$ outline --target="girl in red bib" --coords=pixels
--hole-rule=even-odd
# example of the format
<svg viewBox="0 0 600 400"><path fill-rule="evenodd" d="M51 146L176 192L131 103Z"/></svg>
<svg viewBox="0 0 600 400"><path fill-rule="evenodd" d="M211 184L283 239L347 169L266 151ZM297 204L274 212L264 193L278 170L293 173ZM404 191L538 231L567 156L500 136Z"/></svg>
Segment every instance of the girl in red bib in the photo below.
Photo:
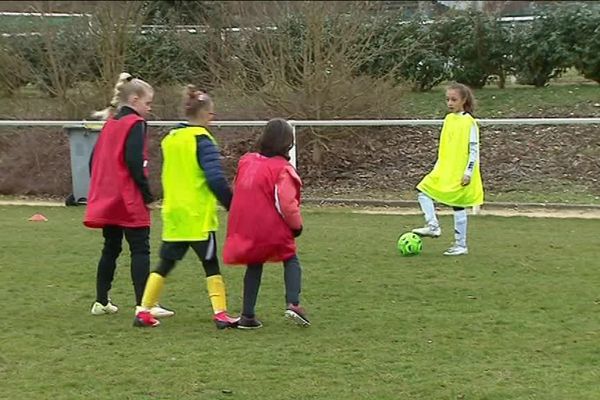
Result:
<svg viewBox="0 0 600 400"><path fill-rule="evenodd" d="M147 169L148 159L146 125L145 119L151 110L154 92L149 83L122 72L114 89L114 95L109 108L94 114L106 121L100 133L90 161L91 179L84 221L85 227L102 229L104 241L101 257L98 264L96 280L96 299L91 310L92 315L114 314L119 310L110 300L108 295L111 288L116 266L116 261L122 250L122 242L123 236L128 241L131 254L131 274L135 295L136 305L140 307L145 285L149 272L149 255L150 251L149 236L151 221L149 205L154 200L149 187ZM152 311L156 317L170 316L174 313L155 304Z"/></svg>
<svg viewBox="0 0 600 400"><path fill-rule="evenodd" d="M257 153L248 153L241 158L238 165L229 217L223 257L227 265L247 265L244 281L243 306L242 315L237 327L241 329L256 329L262 327L262 323L255 317L255 306L260 286L264 262L283 262L286 297L286 306L285 316L303 326L308 326L310 323L303 308L299 305L301 288L301 267L296 252L295 238L302 234L303 222L300 210L300 202L302 182L295 169L289 162L289 152L293 145L293 134L291 125L282 119L272 119L266 126L259 140Z"/></svg>

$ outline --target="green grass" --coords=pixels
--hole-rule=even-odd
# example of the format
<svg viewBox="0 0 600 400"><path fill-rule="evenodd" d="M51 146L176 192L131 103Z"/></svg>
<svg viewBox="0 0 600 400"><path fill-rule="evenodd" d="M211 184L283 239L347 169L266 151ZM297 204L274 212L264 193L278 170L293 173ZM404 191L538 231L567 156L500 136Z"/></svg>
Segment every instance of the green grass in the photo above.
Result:
<svg viewBox="0 0 600 400"><path fill-rule="evenodd" d="M591 81L582 81L573 77L563 80L559 79L546 88L515 85L502 89L490 86L474 91L478 103L476 113L478 118L558 117L587 117L600 116L600 99L598 95L599 85ZM55 98L49 98L33 88L22 88L15 96L0 96L0 119L64 119L65 105ZM400 109L396 110L390 109L389 114L399 118L441 118L447 111L444 100L445 85L441 85L425 93L406 91L403 95L404 100ZM236 98L227 97L227 92L221 91L217 95L221 117L225 119L240 119L234 116L248 114L248 104L239 102ZM167 119L179 118L174 113L173 103L168 101L174 92L173 88L159 88L155 106L158 118ZM72 100L79 105L81 115L87 116L91 107L89 98L78 100L78 94L74 91ZM90 92L90 88L79 88L85 92ZM241 119L252 119L252 116ZM84 108L81 104L88 104Z"/></svg>
<svg viewBox="0 0 600 400"><path fill-rule="evenodd" d="M0 32L5 33L27 33L38 32L54 28L68 27L72 25L73 21L73 17L61 16L59 17L55 16L51 17L29 16L19 15L21 16L0 16L1 27ZM40 12L40 10L29 10L32 12Z"/></svg>
<svg viewBox="0 0 600 400"><path fill-rule="evenodd" d="M515 86L504 89L489 87L474 91L477 102L476 116L480 118L552 117L588 117L600 115L600 97L598 96L599 86L595 83L561 84L557 83L544 88L537 88L522 86ZM439 118L447 112L444 101L444 87L440 87L425 93L406 92L406 106L403 110L403 117Z"/></svg>
<svg viewBox="0 0 600 400"><path fill-rule="evenodd" d="M209 320L210 309L200 266L190 254L169 277L162 302L179 313L155 330L141 330L132 328L132 292L126 256L120 262L112 295L122 310L113 317L93 317L88 314L94 294L95 266L100 248L100 233L82 228L82 208L0 207L0 277L3 308L0 361L1 399L487 399L596 400L600 391L599 302L597 265L597 221L478 217L471 219L471 254L463 258L445 258L440 255L450 239L426 240L422 256L403 259L395 250L396 235L422 222L420 217L362 215L330 210L306 211L306 231L299 241L304 271L304 300L314 324L305 330L287 324L282 317L283 286L280 266L266 268L257 310L265 325L259 332L217 331ZM224 272L229 292L231 311L239 310L243 270L226 268ZM46 223L27 223L27 217L41 210L50 220ZM160 230L157 222L152 235L154 265ZM449 233L450 217L442 217L443 225Z"/></svg>
<svg viewBox="0 0 600 400"><path fill-rule="evenodd" d="M579 205L584 204L600 205L600 195L598 192L590 193L589 189L580 185L555 182L550 180L544 185L515 185L512 191L508 192L496 191L498 192L486 191L485 196L485 204L496 202L519 203L538 203L543 204L554 203ZM305 191L306 197L319 198L346 199L402 200L416 201L416 194L415 190L399 191L355 190L336 190L335 192L323 189L313 190L309 188Z"/></svg>

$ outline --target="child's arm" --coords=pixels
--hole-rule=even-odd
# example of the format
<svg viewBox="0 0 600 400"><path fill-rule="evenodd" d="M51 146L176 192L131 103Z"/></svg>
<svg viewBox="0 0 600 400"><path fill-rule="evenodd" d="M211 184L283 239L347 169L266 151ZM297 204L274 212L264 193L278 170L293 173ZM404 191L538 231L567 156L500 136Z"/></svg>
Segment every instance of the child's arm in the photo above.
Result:
<svg viewBox="0 0 600 400"><path fill-rule="evenodd" d="M300 204L299 197L301 185L301 181L291 166L290 166L283 169L278 178L276 186L276 198L275 200L277 209L287 224L294 233L296 237L302 232L303 222L300 210Z"/></svg>
<svg viewBox="0 0 600 400"><path fill-rule="evenodd" d="M216 145L207 137L203 135L199 135L196 140L197 142L197 156L198 162L205 174L208 185L211 190L226 210L229 211L232 198L232 191L225 177L220 158L220 152Z"/></svg>
<svg viewBox="0 0 600 400"><path fill-rule="evenodd" d="M127 138L125 146L125 161L133 179L137 185L141 192L145 203L148 204L152 203L154 199L150 189L149 181L144 172L145 161L144 156L144 143L146 139L146 123L142 121L138 121L132 127Z"/></svg>
<svg viewBox="0 0 600 400"><path fill-rule="evenodd" d="M464 175L470 178L473 172L475 164L479 161L479 145L477 132L478 128L474 121L470 129L469 152L469 156L467 166Z"/></svg>

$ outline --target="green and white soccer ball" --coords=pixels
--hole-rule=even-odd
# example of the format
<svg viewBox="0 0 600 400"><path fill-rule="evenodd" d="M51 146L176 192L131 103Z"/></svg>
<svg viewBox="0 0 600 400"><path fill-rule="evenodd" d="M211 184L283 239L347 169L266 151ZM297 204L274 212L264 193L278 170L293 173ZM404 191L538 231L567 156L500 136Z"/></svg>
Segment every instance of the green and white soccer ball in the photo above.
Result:
<svg viewBox="0 0 600 400"><path fill-rule="evenodd" d="M422 250L422 241L421 237L416 234L412 232L408 232L401 235L398 240L397 245L398 251L404 256L412 256L420 254Z"/></svg>

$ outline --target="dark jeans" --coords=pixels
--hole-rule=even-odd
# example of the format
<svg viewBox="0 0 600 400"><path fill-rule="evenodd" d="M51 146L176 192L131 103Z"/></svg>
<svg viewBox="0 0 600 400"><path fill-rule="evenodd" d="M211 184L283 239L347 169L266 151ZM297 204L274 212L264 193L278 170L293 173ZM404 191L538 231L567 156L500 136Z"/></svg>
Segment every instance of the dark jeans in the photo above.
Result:
<svg viewBox="0 0 600 400"><path fill-rule="evenodd" d="M263 264L248 265L246 271L244 279L243 300L243 308L242 315L249 317L254 317L256 303L261 282L263 268ZM284 262L284 275L286 298L286 304L299 304L299 299L301 291L301 279L302 271L298 257L295 255Z"/></svg>
<svg viewBox="0 0 600 400"><path fill-rule="evenodd" d="M133 283L136 301L136 305L141 305L141 302L147 278L149 274L149 265L150 247L149 240L150 228L124 228L116 226L103 227L104 246L97 270L96 288L97 294L95 300L106 306L108 299L108 293L111 289L116 267L116 261L122 250L122 240L124 235L130 247L131 261L131 278Z"/></svg>

